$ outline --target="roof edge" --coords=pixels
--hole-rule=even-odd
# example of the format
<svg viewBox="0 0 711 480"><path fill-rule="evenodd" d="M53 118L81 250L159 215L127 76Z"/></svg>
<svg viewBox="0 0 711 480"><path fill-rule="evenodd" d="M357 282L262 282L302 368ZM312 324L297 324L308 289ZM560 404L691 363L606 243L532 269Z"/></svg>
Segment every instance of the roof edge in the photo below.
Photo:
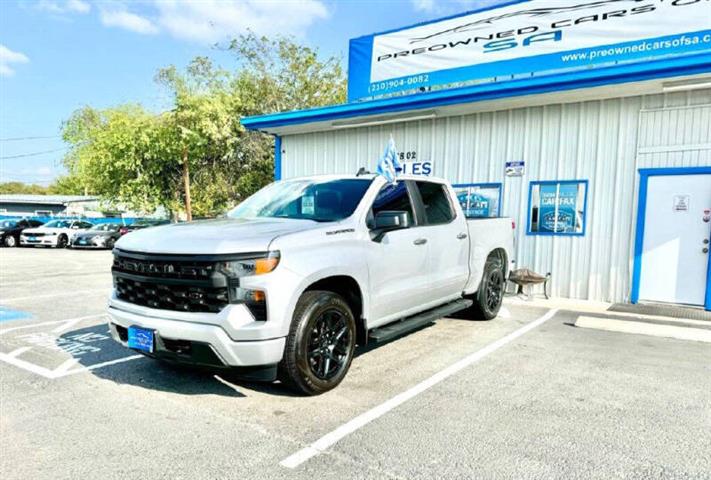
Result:
<svg viewBox="0 0 711 480"><path fill-rule="evenodd" d="M248 129L261 131L271 128L390 113L464 103L468 103L559 91L681 76L707 73L711 72L711 52L666 59L662 59L607 67L513 80L499 83L491 83L432 92L294 111L247 117L241 118L241 124Z"/></svg>

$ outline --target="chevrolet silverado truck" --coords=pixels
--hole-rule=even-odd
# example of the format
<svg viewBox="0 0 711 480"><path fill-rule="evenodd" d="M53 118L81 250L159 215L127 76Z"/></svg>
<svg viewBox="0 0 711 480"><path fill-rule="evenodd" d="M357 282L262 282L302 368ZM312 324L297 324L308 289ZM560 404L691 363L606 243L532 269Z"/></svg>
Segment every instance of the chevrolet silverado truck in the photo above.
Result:
<svg viewBox="0 0 711 480"><path fill-rule="evenodd" d="M361 174L348 176L323 176L282 180L265 187L219 219L167 225L134 232L121 238L115 245L112 270L114 287L108 308L111 335L123 345L157 359L200 366L230 368L253 380L280 381L301 394L316 395L332 389L343 380L353 359L356 345L387 341L460 310L472 318L493 319L501 306L513 245L513 223L509 218L467 219L449 182L432 178L401 175L394 184L377 175Z"/></svg>

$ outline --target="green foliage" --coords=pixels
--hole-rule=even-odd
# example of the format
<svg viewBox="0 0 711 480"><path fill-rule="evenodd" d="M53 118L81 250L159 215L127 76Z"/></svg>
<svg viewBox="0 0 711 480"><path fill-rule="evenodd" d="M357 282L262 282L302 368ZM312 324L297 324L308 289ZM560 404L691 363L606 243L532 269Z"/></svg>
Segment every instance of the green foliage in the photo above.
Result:
<svg viewBox="0 0 711 480"><path fill-rule="evenodd" d="M54 182L47 187L34 184L28 184L20 182L12 182L0 183L0 194L26 194L45 195L50 194L73 195L81 195L85 193L84 187L80 182L78 177L72 176L62 176L57 178Z"/></svg>
<svg viewBox="0 0 711 480"><path fill-rule="evenodd" d="M0 194L41 194L39 195L47 194L47 187L39 185L33 184L27 184L20 182L12 181L14 182L8 182L0 183Z"/></svg>
<svg viewBox="0 0 711 480"><path fill-rule="evenodd" d="M76 111L63 125L63 138L72 147L63 160L71 175L62 182L62 188L76 188L99 194L105 201L127 204L130 208L150 212L160 205L174 213L184 211L183 160L187 158L193 214L198 217L215 215L236 204L272 180L273 172L273 139L269 136L245 130L238 121L243 116L311 107L342 102L345 98L345 79L337 58L319 60L317 52L286 38L270 39L249 34L233 40L227 49L236 55L239 68L234 72L215 67L207 57L196 57L183 72L172 66L160 69L155 79L172 94L173 109L159 114L149 112L139 105L126 105L100 110L86 107Z"/></svg>

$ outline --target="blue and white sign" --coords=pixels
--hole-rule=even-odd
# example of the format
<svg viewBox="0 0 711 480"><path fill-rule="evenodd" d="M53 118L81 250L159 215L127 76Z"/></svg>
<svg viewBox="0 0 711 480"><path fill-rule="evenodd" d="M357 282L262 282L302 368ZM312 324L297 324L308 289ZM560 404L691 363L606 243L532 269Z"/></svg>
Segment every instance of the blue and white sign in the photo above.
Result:
<svg viewBox="0 0 711 480"><path fill-rule="evenodd" d="M576 231L576 208L578 196L578 184L545 184L540 186L540 208L539 215L540 220L539 231L544 232L567 233L572 233Z"/></svg>
<svg viewBox="0 0 711 480"><path fill-rule="evenodd" d="M657 58L711 52L711 0L513 0L498 8L491 8L402 29L353 39L350 43L348 96L350 101L403 91L411 91L434 86L453 85L487 79L498 79L549 73L643 61Z"/></svg>

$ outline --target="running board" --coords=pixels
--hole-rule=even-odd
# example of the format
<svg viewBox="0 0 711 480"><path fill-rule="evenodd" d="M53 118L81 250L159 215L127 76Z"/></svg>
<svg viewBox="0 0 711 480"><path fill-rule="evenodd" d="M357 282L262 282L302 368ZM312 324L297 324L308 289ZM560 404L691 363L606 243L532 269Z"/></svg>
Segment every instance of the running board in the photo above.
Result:
<svg viewBox="0 0 711 480"><path fill-rule="evenodd" d="M369 332L369 340L379 343L387 341L404 334L417 329L436 320L467 308L473 304L473 300L464 299L460 299L450 303L437 307L393 323L374 329Z"/></svg>

